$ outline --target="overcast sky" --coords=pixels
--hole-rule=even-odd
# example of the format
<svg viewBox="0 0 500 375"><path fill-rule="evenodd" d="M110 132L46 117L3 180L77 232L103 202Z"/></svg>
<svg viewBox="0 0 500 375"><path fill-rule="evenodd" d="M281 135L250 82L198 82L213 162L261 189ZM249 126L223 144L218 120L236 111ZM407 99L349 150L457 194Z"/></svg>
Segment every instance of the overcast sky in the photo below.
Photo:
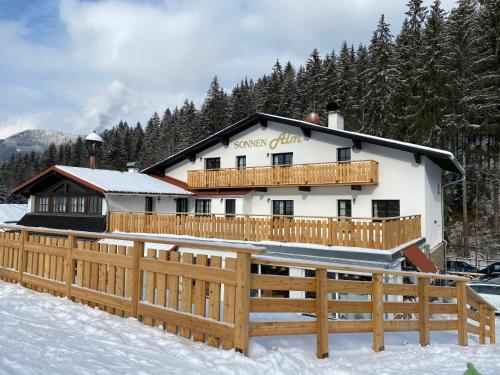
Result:
<svg viewBox="0 0 500 375"><path fill-rule="evenodd" d="M406 8L406 0L250 0L150 0L127 1L35 0L0 0L0 139L27 128L46 128L81 134L113 125L123 119L134 125L137 121L145 122L153 112L181 105L186 97L200 104L214 75L218 76L227 92L243 77L256 78L269 71L277 58L284 63L289 60L297 66L305 61L313 48L318 48L322 56L334 49L338 50L343 39L355 45L369 42L380 15L384 13L393 33L398 33ZM453 6L453 0L442 0L443 7L448 10Z"/></svg>

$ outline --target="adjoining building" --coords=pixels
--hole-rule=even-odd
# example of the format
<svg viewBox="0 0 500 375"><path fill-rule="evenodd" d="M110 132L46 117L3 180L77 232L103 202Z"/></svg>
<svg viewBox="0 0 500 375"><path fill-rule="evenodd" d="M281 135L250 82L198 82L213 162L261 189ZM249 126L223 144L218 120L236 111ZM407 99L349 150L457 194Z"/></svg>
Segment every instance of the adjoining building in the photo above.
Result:
<svg viewBox="0 0 500 375"><path fill-rule="evenodd" d="M257 113L137 173L55 166L18 187L14 191L30 197L29 212L21 222L25 225L54 226L61 209L66 216L58 219L67 228L94 230L112 230L207 237L237 240L270 241L324 245L336 251L345 251L345 257L366 249L401 250L401 259L392 259L396 265L407 257L419 264L420 253L426 253L437 263L444 261L442 175L444 171L463 175L463 169L450 152L344 130L344 119L341 111L331 110L326 127L308 122L261 113Z"/></svg>

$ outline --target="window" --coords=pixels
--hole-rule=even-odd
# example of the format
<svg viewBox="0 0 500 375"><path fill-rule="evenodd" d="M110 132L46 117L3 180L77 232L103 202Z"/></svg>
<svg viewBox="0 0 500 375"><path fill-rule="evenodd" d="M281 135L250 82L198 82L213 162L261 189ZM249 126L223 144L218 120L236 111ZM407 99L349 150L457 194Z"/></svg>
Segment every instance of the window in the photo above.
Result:
<svg viewBox="0 0 500 375"><path fill-rule="evenodd" d="M236 200L234 199L225 199L225 214L228 215L235 215L236 209Z"/></svg>
<svg viewBox="0 0 500 375"><path fill-rule="evenodd" d="M341 217L352 217L352 201L350 200L338 200L338 216Z"/></svg>
<svg viewBox="0 0 500 375"><path fill-rule="evenodd" d="M186 198L177 198L176 203L176 212L179 213L184 213L188 212L188 199Z"/></svg>
<svg viewBox="0 0 500 375"><path fill-rule="evenodd" d="M49 210L49 197L38 197L36 198L37 202L36 210L39 212L48 212Z"/></svg>
<svg viewBox="0 0 500 375"><path fill-rule="evenodd" d="M211 210L211 200L209 199L196 199L195 204L195 213L198 214L210 214Z"/></svg>
<svg viewBox="0 0 500 375"><path fill-rule="evenodd" d="M206 158L205 161L205 169L220 169L220 158Z"/></svg>
<svg viewBox="0 0 500 375"><path fill-rule="evenodd" d="M294 214L294 201L292 200L273 200L273 215L282 215L293 216Z"/></svg>
<svg viewBox="0 0 500 375"><path fill-rule="evenodd" d="M73 213L84 213L85 211L85 197L83 196L76 196L74 197L70 197L70 212Z"/></svg>
<svg viewBox="0 0 500 375"><path fill-rule="evenodd" d="M62 213L66 212L66 197L58 196L57 196L53 198L53 212L58 213Z"/></svg>
<svg viewBox="0 0 500 375"><path fill-rule="evenodd" d="M275 166L292 165L293 163L293 153L280 153L278 154L273 154L272 165Z"/></svg>
<svg viewBox="0 0 500 375"><path fill-rule="evenodd" d="M242 169L246 168L246 156L237 156L236 159L236 164L238 169Z"/></svg>
<svg viewBox="0 0 500 375"><path fill-rule="evenodd" d="M351 149L349 148L338 148L337 151L337 161L340 162L350 161L351 159Z"/></svg>
<svg viewBox="0 0 500 375"><path fill-rule="evenodd" d="M145 212L149 213L153 212L153 197L145 197Z"/></svg>
<svg viewBox="0 0 500 375"><path fill-rule="evenodd" d="M400 216L400 204L399 200L372 200L372 216L381 218L384 217L396 217Z"/></svg>
<svg viewBox="0 0 500 375"><path fill-rule="evenodd" d="M89 213L92 214L101 214L102 212L102 202L101 197L95 196L90 196L89 199Z"/></svg>

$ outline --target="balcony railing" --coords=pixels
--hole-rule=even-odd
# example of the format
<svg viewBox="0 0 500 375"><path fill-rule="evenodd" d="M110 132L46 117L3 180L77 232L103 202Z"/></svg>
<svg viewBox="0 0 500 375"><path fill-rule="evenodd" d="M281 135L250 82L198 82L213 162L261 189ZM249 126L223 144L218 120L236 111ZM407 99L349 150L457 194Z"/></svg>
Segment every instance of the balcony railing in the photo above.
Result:
<svg viewBox="0 0 500 375"><path fill-rule="evenodd" d="M375 249L391 249L407 242L421 237L421 219L419 215L389 218L342 218L326 217L320 218L304 217L242 215L226 216L228 215L158 214L124 212L109 212L108 230L135 233L145 233L187 235L199 237L237 240L260 241L267 240L283 242L319 244L329 246L348 246Z"/></svg>
<svg viewBox="0 0 500 375"><path fill-rule="evenodd" d="M261 187L290 186L367 185L378 184L378 164L375 160L311 164L300 164L285 166L272 166L241 168L235 168L188 171L188 186L192 189Z"/></svg>

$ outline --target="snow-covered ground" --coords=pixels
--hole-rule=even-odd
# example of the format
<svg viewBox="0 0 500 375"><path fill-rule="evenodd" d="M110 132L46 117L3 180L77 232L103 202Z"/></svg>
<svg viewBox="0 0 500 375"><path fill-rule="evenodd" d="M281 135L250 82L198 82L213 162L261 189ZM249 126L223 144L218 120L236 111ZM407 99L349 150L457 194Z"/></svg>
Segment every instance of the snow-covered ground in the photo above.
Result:
<svg viewBox="0 0 500 375"><path fill-rule="evenodd" d="M299 336L252 339L250 358L246 358L235 352L217 350L144 325L133 319L124 319L60 298L35 292L0 280L0 374L201 374L205 375L214 374L328 374L332 375L359 374L399 374L410 375L433 374L463 374L466 368L466 362L471 361L485 375L500 375L500 344L479 346L475 337L471 337L469 347L457 347L455 334L446 332L431 334L431 345L422 349L418 344L418 335L414 333L386 333L386 350L379 353L371 352L371 336L367 334L330 335L330 359L319 360L314 357L315 336ZM500 328L500 317L496 326Z"/></svg>

